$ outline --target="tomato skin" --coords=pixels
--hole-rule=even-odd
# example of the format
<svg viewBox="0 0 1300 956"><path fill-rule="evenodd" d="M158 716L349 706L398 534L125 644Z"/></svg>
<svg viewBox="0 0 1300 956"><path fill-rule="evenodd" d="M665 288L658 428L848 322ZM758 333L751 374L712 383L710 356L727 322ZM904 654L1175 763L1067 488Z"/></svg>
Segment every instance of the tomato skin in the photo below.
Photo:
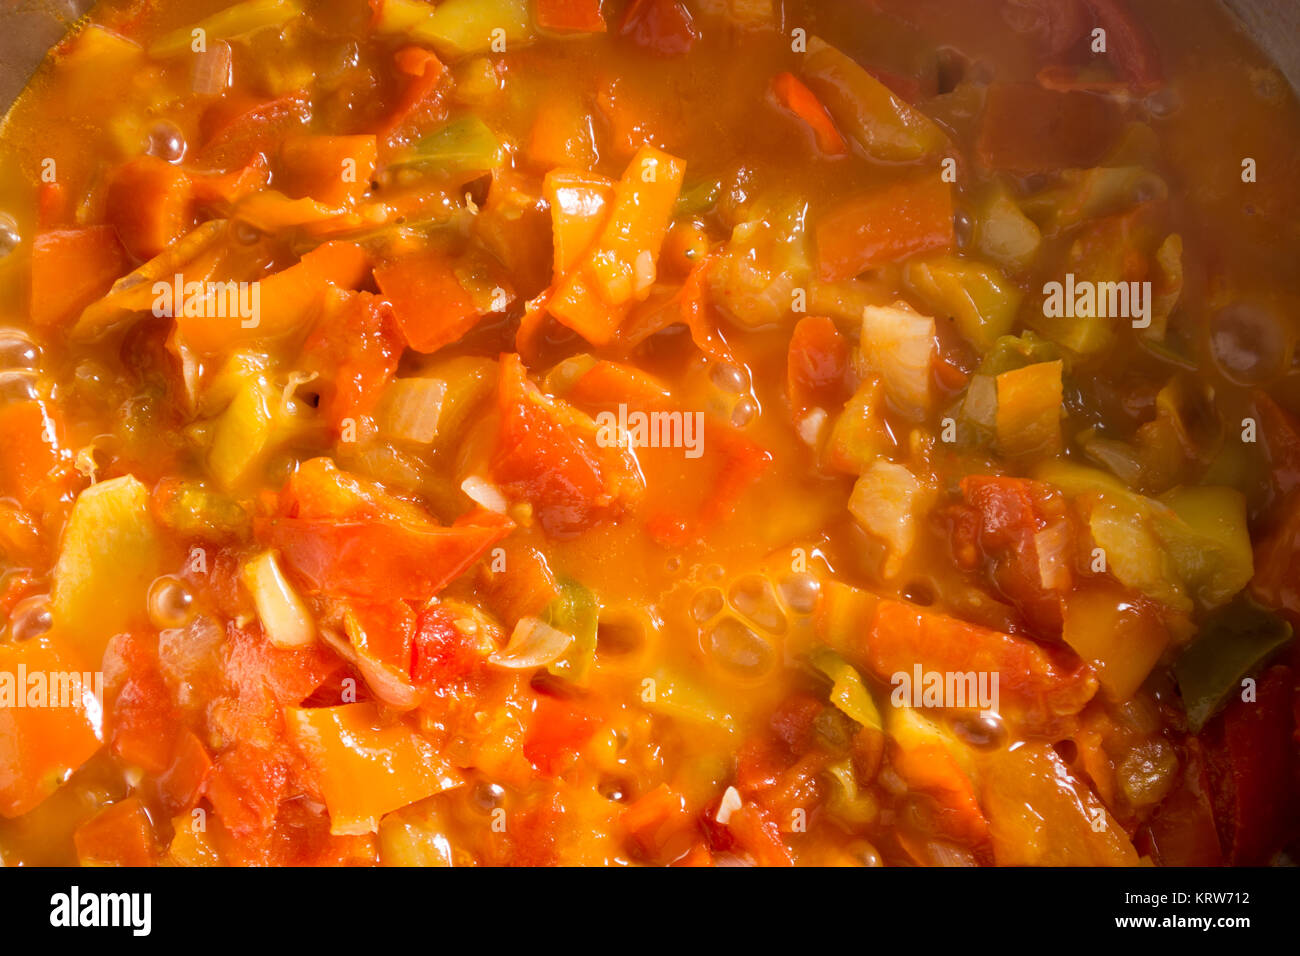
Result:
<svg viewBox="0 0 1300 956"><path fill-rule="evenodd" d="M788 354L787 392L797 418L814 406L829 411L841 408L849 398L848 377L850 358L849 344L829 317L807 316L800 320L793 330Z"/></svg>
<svg viewBox="0 0 1300 956"><path fill-rule="evenodd" d="M108 713L109 734L113 750L127 763L141 768L152 774L161 774L171 765L179 715L158 662L156 644L140 635L120 635L115 641L111 652L117 655L125 669L125 680L117 690Z"/></svg>
<svg viewBox="0 0 1300 956"><path fill-rule="evenodd" d="M356 596L420 600L432 597L471 566L514 526L505 516L477 510L450 526L424 525L388 518L348 521L289 518L264 519L257 523L258 536L280 550L293 570L313 591Z"/></svg>
<svg viewBox="0 0 1300 956"><path fill-rule="evenodd" d="M912 674L918 665L924 672L957 673L972 671L997 674L1002 715L1026 731L1048 731L1068 722L1093 698L1099 685L1090 668L1071 653L1038 645L1032 641L962 621L935 611L885 599L877 607L875 618L861 650L861 662L878 678L888 683L896 673Z"/></svg>
<svg viewBox="0 0 1300 956"><path fill-rule="evenodd" d="M152 828L143 805L137 797L128 797L105 808L78 828L73 837L81 865L107 865L133 867L152 866L157 861Z"/></svg>
<svg viewBox="0 0 1300 956"><path fill-rule="evenodd" d="M345 304L322 319L304 345L304 352L312 369L321 373L325 386L322 390L321 412L336 433L341 433L349 419L356 428L363 417L372 414L382 395L383 389L395 373L405 343L388 302L368 293L357 293L348 297Z"/></svg>
<svg viewBox="0 0 1300 956"><path fill-rule="evenodd" d="M543 696L537 703L524 745L524 755L539 772L547 776L557 776L569 764L577 751L589 740L601 723L600 718L588 712L578 704Z"/></svg>
<svg viewBox="0 0 1300 956"><path fill-rule="evenodd" d="M699 38L692 16L681 0L635 0L627 9L618 31L638 46L660 57L680 56L689 52Z"/></svg>
<svg viewBox="0 0 1300 956"><path fill-rule="evenodd" d="M274 750L241 741L219 756L207 781L205 794L225 827L238 838L266 833L274 825L278 809L288 790L289 772L283 757Z"/></svg>
<svg viewBox="0 0 1300 956"><path fill-rule="evenodd" d="M571 407L545 395L529 381L518 354L502 355L499 392L500 426L497 448L490 465L492 476L508 495L529 500L544 531L554 537L570 537L616 514L619 497L633 491L636 480L620 449L597 448L594 422Z"/></svg>
<svg viewBox="0 0 1300 956"><path fill-rule="evenodd" d="M1270 854L1295 834L1297 818L1295 723L1295 673L1289 666L1277 665L1258 677L1256 700L1247 702L1237 698L1203 730L1199 738L1204 748L1210 791L1221 843L1229 865L1255 866L1268 864Z"/></svg>
<svg viewBox="0 0 1300 956"><path fill-rule="evenodd" d="M960 483L966 506L953 509L952 542L958 563L970 568L980 568L1005 599L1015 606L1037 637L1052 638L1060 636L1062 625L1062 596L1069 591L1072 581L1071 569L1065 560L1074 553L1072 529L1063 515L1048 510L1055 503L1051 489L1041 483L1015 478L970 475ZM1064 523L1058 528L1064 540L1058 562L1045 569L1040 560L1036 536L1054 521ZM1044 586L1044 577L1053 580L1054 587Z"/></svg>
<svg viewBox="0 0 1300 956"><path fill-rule="evenodd" d="M464 679L476 671L482 663L482 659L467 635L458 628L454 614L442 605L432 604L421 610L416 619L413 647L412 679L418 685L441 684Z"/></svg>
<svg viewBox="0 0 1300 956"><path fill-rule="evenodd" d="M305 90L297 90L271 100L261 100L245 95L230 94L217 101L204 113L200 125L204 140L197 154L197 165L206 168L216 167L225 170L246 166L258 153L268 158L276 155L280 141L307 122L311 113L310 97Z"/></svg>

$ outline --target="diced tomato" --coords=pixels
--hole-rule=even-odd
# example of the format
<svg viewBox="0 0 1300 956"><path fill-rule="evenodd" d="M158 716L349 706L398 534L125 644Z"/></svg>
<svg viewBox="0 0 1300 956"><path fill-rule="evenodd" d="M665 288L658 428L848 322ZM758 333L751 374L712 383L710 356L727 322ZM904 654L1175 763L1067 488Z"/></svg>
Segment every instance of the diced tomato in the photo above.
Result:
<svg viewBox="0 0 1300 956"><path fill-rule="evenodd" d="M850 279L869 269L904 259L919 253L950 248L954 242L952 187L937 174L893 185L843 203L821 218L816 227L817 258L820 277L828 282Z"/></svg>
<svg viewBox="0 0 1300 956"><path fill-rule="evenodd" d="M861 660L876 677L888 683L898 673L912 674L918 665L922 672L996 674L998 678L999 707L1003 715L1024 731L1049 731L1064 719L1077 714L1097 692L1098 682L1086 665L1059 650L1041 647L1028 640L967 623L943 614L890 599L879 602L873 624L860 651Z"/></svg>
<svg viewBox="0 0 1300 956"><path fill-rule="evenodd" d="M68 471L68 460L60 445L57 425L42 400L13 401L0 408L0 447L4 447L4 455L0 459L0 497L11 497L26 505L32 505L48 481L61 479Z"/></svg>
<svg viewBox="0 0 1300 956"><path fill-rule="evenodd" d="M266 832L274 823L278 809L288 790L289 771L282 754L274 750L241 741L218 757L206 784L205 795L225 827L238 838Z"/></svg>
<svg viewBox="0 0 1300 956"><path fill-rule="evenodd" d="M397 145L411 140L423 127L445 117L446 108L439 93L439 87L446 68L433 52L418 46L408 46L400 49L393 56L399 72L409 78L394 108L382 121L377 131L380 139L387 145Z"/></svg>
<svg viewBox="0 0 1300 956"><path fill-rule="evenodd" d="M65 326L75 320L84 308L105 294L117 279L129 269L130 261L112 226L93 226L84 228L64 229L39 233L33 243L31 270L31 321L36 327L48 329Z"/></svg>
<svg viewBox="0 0 1300 956"><path fill-rule="evenodd" d="M957 519L952 541L960 565L981 565L1001 594L1019 609L1032 630L1045 636L1059 636L1062 623L1061 598L1072 586L1071 560L1074 552L1072 531L1058 499L1045 484L1022 479L970 475L960 483L966 504L974 513L972 521ZM1055 503L1055 512L1047 510Z"/></svg>
<svg viewBox="0 0 1300 956"><path fill-rule="evenodd" d="M601 11L601 0L537 0L535 15L537 24L542 29L563 32L602 33L606 31L606 24Z"/></svg>
<svg viewBox="0 0 1300 956"><path fill-rule="evenodd" d="M143 154L120 166L110 177L107 188L105 216L130 254L140 260L152 259L187 232L193 223L191 208L193 198L190 179L184 170L155 156Z"/></svg>
<svg viewBox="0 0 1300 956"><path fill-rule="evenodd" d="M222 669L227 682L245 705L251 705L249 717L264 720L269 716L274 717L282 706L300 704L343 667L339 657L323 643L317 642L302 648L279 648L268 642L257 627L229 629L222 650ZM277 725L258 727L258 733L271 739Z"/></svg>
<svg viewBox="0 0 1300 956"><path fill-rule="evenodd" d="M976 150L980 162L989 168L1021 173L1033 173L1095 166L1113 145L1120 132L1121 120L1117 109L1110 101L1085 92L1056 92L1031 84L994 84L989 89Z"/></svg>
<svg viewBox="0 0 1300 956"><path fill-rule="evenodd" d="M731 516L744 492L765 472L773 460L772 454L761 446L736 430L719 427L711 428L706 424L706 440L720 450L717 470L711 493L699 516L702 525L706 528Z"/></svg>
<svg viewBox="0 0 1300 956"><path fill-rule="evenodd" d="M105 808L80 826L73 835L79 861L83 865L138 867L152 866L155 862L156 850L152 827L143 805L137 797L128 797Z"/></svg>
<svg viewBox="0 0 1300 956"><path fill-rule="evenodd" d="M524 755L537 770L546 776L556 776L567 767L575 753L589 740L601 723L601 719L574 702L548 697L538 699L524 744Z"/></svg>
<svg viewBox="0 0 1300 956"><path fill-rule="evenodd" d="M463 679L473 673L482 663L483 659L474 642L457 625L455 615L445 606L434 603L420 610L416 619L413 643L412 679L418 685L443 684Z"/></svg>
<svg viewBox="0 0 1300 956"><path fill-rule="evenodd" d="M788 354L787 373L787 393L797 420L814 406L828 411L841 408L849 398L848 375L851 355L849 344L830 319L818 316L807 316L799 321L792 333Z"/></svg>
<svg viewBox="0 0 1300 956"><path fill-rule="evenodd" d="M247 165L257 153L269 158L277 154L279 145L284 138L302 128L310 118L311 104L309 95L300 89L270 100L259 100L250 96L231 93L224 96L207 109L201 120L202 143L196 157L201 166L228 170Z"/></svg>
<svg viewBox="0 0 1300 956"><path fill-rule="evenodd" d="M390 306L386 301L369 293L350 294L341 307L326 312L302 348L310 368L322 373L321 410L324 420L338 433L349 419L356 426L363 417L372 414L381 397L383 389L395 372L405 343Z"/></svg>
<svg viewBox="0 0 1300 956"><path fill-rule="evenodd" d="M202 795L207 780L213 768L212 760L203 744L193 732L187 729L182 731L175 744L172 762L165 772L160 775L158 781L160 795L170 815L188 811L194 807Z"/></svg>
<svg viewBox="0 0 1300 956"><path fill-rule="evenodd" d="M375 266L375 280L389 301L401 332L412 349L425 353L431 353L458 340L485 316L494 312L502 312L516 299L507 279L498 264L488 256L455 259L440 251L431 250Z"/></svg>
<svg viewBox="0 0 1300 956"><path fill-rule="evenodd" d="M546 534L568 537L611 515L621 499L632 491L633 476L618 450L597 448L594 423L565 403L545 396L528 379L522 362L516 353L502 356L499 395L500 427L497 448L491 463L492 476L508 495L530 501Z"/></svg>
<svg viewBox="0 0 1300 956"><path fill-rule="evenodd" d="M836 127L830 114L814 93L790 72L776 74L771 83L771 90L778 103L805 123L813 133L819 150L825 155L835 157L847 155L849 147Z"/></svg>
<svg viewBox="0 0 1300 956"><path fill-rule="evenodd" d="M633 43L657 56L666 57L680 56L689 52L700 36L690 12L681 0L633 0L624 15L619 28L620 34L631 39Z"/></svg>
<svg viewBox="0 0 1300 956"><path fill-rule="evenodd" d="M1269 855L1295 834L1298 819L1295 775L1294 716L1295 677L1291 667L1277 665L1258 677L1255 700L1232 699L1225 711L1210 722L1200 736L1205 753L1212 801L1223 851L1229 865L1259 866L1269 863Z"/></svg>
<svg viewBox="0 0 1300 956"><path fill-rule="evenodd" d="M157 775L166 771L173 761L178 713L158 662L156 644L141 635L123 634L114 639L111 652L117 655L125 666L125 680L112 696L111 703L106 709L109 737L114 752L127 763Z"/></svg>
<svg viewBox="0 0 1300 956"><path fill-rule="evenodd" d="M464 516L451 526L412 522L393 517L346 521L297 518L276 518L259 521L259 537L282 552L289 566L313 591L418 600L430 598L476 562L497 541L509 533L513 525L508 518L481 509Z"/></svg>

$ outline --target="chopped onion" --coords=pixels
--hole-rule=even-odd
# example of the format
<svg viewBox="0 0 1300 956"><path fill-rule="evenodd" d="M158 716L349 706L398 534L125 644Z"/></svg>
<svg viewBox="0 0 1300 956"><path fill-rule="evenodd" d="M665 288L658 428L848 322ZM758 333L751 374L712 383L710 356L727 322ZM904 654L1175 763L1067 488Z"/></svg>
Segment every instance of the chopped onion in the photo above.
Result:
<svg viewBox="0 0 1300 956"><path fill-rule="evenodd" d="M883 571L886 578L895 577L902 568L903 559L912 550L916 535L916 520L924 487L906 467L878 458L858 480L850 497L849 510L862 528L885 542L888 552Z"/></svg>
<svg viewBox="0 0 1300 956"><path fill-rule="evenodd" d="M1039 568L1040 584L1047 590L1068 590L1071 584L1068 561L1069 527L1065 521L1061 520L1050 524L1035 534L1034 540Z"/></svg>
<svg viewBox="0 0 1300 956"><path fill-rule="evenodd" d="M729 786L724 792L720 802L719 808L715 816L716 821L724 826L728 824L733 813L742 808L743 802L739 793L734 786Z"/></svg>
<svg viewBox="0 0 1300 956"><path fill-rule="evenodd" d="M379 411L378 420L381 431L387 438L429 445L437 437L440 416L447 391L447 383L441 379L413 377L394 380L385 392Z"/></svg>
<svg viewBox="0 0 1300 956"><path fill-rule="evenodd" d="M935 348L935 319L916 312L902 304L888 307L868 306L864 308L861 347L867 363L882 376L888 398L904 413L916 419L923 417L931 403L931 366Z"/></svg>
<svg viewBox="0 0 1300 956"><path fill-rule="evenodd" d="M196 54L192 74L192 89L195 93L207 95L221 93L232 84L232 51L229 43L223 40L216 40L204 51Z"/></svg>
<svg viewBox="0 0 1300 956"><path fill-rule="evenodd" d="M280 417L289 418L296 414L297 390L304 385L308 384L319 377L319 372L305 373L295 371L290 373L281 394L280 407Z"/></svg>
<svg viewBox="0 0 1300 956"><path fill-rule="evenodd" d="M376 657L370 650L369 643L371 636L366 634L356 616L349 611L344 618L347 641L335 634L325 638L343 658L353 664L377 699L394 709L403 711L412 709L420 704L423 694L411 681L409 671L404 671Z"/></svg>
<svg viewBox="0 0 1300 956"><path fill-rule="evenodd" d="M508 501L502 492L494 485L479 476L469 476L461 484L462 491L475 502L486 509L501 514L506 514L508 507Z"/></svg>
<svg viewBox="0 0 1300 956"><path fill-rule="evenodd" d="M534 617L526 617L519 620L506 647L489 656L489 664L508 669L532 669L553 663L565 654L574 641L574 636L557 629Z"/></svg>
<svg viewBox="0 0 1300 956"><path fill-rule="evenodd" d="M820 440L821 435L828 421L828 413L823 409L816 407L808 411L798 423L798 430L801 440L810 447L816 448Z"/></svg>
<svg viewBox="0 0 1300 956"><path fill-rule="evenodd" d="M276 646L282 648L297 648L311 643L316 634L315 623L302 600L285 576L280 566L276 552L266 551L246 563L241 573L241 579L253 598L267 638Z"/></svg>

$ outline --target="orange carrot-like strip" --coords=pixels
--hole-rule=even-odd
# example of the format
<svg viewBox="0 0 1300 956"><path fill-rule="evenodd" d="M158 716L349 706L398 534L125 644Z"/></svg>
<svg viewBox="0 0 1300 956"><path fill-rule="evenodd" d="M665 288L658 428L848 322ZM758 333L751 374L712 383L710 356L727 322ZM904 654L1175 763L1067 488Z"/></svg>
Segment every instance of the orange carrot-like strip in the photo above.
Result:
<svg viewBox="0 0 1300 956"><path fill-rule="evenodd" d="M813 132L820 151L829 156L842 156L848 153L847 145L836 127L830 114L814 93L793 74L783 71L772 78L771 89L778 102L810 127Z"/></svg>
<svg viewBox="0 0 1300 956"><path fill-rule="evenodd" d="M954 242L952 187L936 173L920 179L909 180L848 201L820 221L816 228L819 274L824 281L837 281L852 278L867 270L923 252L949 248Z"/></svg>

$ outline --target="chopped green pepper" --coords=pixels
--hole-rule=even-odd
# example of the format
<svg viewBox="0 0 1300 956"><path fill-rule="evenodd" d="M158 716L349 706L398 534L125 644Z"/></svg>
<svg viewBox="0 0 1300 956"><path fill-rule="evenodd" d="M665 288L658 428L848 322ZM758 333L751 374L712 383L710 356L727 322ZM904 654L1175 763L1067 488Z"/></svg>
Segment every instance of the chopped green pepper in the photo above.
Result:
<svg viewBox="0 0 1300 956"><path fill-rule="evenodd" d="M1210 614L1201 626L1199 638L1181 655L1174 668L1191 730L1197 733L1240 687L1242 680L1259 669L1278 650L1292 640L1292 625L1243 594L1230 604Z"/></svg>

